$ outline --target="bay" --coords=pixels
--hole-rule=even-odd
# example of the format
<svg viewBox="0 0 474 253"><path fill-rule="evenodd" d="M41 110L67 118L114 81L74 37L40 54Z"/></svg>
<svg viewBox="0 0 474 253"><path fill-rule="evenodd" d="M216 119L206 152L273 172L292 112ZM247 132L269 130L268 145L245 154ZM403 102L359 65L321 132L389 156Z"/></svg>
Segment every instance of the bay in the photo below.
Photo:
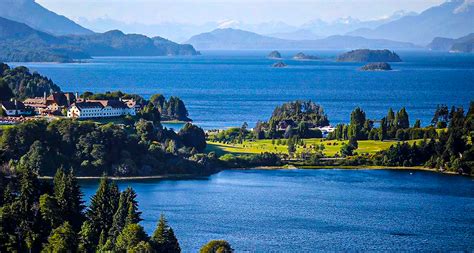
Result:
<svg viewBox="0 0 474 253"><path fill-rule="evenodd" d="M332 124L349 121L350 112L357 106L363 107L369 118L379 119L386 115L388 108L392 107L397 110L406 105L412 125L417 118L421 120L423 125L429 124L437 104L444 104L468 107L470 100L474 100L474 54L455 54L424 51L403 51L397 52L405 62L391 64L394 71L382 72L364 72L357 69L364 64L358 63L338 63L333 60L342 51L304 51L305 53L322 57L321 61L297 61L290 59L297 51L281 51L288 68L271 68L275 61L266 58L267 51L204 51L202 56L190 57L122 57L96 58L87 63L71 64L29 63L9 63L15 66L24 65L49 77L66 91L81 92L87 91L98 92L121 90L125 92L137 93L147 98L156 93L163 93L166 97L179 96L184 100L195 123L206 129L223 128L242 125L245 120L252 128L257 120L267 120L276 106L282 103L298 99L311 99L324 107Z"/></svg>
<svg viewBox="0 0 474 253"><path fill-rule="evenodd" d="M141 223L150 235L153 231L160 214L164 213L176 234L184 252L197 252L201 245L212 239L227 239L238 252L304 252L327 251L447 251L474 250L474 182L472 178L446 175L424 171L370 170L297 170L227 170L209 177L185 180L135 180L117 182L121 191L130 185L138 194L139 208L144 219ZM87 201L97 188L97 180L81 181L81 186Z"/></svg>

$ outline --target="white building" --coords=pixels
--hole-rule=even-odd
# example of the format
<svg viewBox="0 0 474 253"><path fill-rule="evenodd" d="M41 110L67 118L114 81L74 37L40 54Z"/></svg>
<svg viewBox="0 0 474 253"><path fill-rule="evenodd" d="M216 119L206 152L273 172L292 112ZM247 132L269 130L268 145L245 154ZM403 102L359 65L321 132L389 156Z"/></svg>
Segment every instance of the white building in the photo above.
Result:
<svg viewBox="0 0 474 253"><path fill-rule="evenodd" d="M73 104L68 108L67 115L68 118L96 118L113 117L117 117L126 115L130 115L132 116L136 115L136 111L134 107L128 107L124 102L117 100L87 100L83 101L80 101Z"/></svg>
<svg viewBox="0 0 474 253"><path fill-rule="evenodd" d="M324 127L319 127L319 130L321 130L323 137L326 138L329 134L330 133L335 131L335 127L330 126L326 126Z"/></svg>

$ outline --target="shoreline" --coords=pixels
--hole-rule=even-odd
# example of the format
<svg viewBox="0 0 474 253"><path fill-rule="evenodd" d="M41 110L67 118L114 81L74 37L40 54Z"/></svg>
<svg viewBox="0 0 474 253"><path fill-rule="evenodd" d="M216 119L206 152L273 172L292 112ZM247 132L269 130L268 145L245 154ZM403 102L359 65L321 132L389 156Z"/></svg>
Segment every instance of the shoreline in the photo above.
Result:
<svg viewBox="0 0 474 253"><path fill-rule="evenodd" d="M142 176L120 177L113 176L115 177L107 177L108 179L117 181L136 180L160 179L184 179L195 178L200 177L205 175L182 174L170 174L168 175L164 175ZM76 179L81 180L99 180L103 177L101 176L77 176ZM40 176L39 179L50 180L54 179L54 176Z"/></svg>
<svg viewBox="0 0 474 253"><path fill-rule="evenodd" d="M298 170L296 169L305 170L397 170L404 171L402 170L424 171L443 174L448 175L457 175L471 177L470 175L461 175L457 173L449 171L439 171L437 170L419 166L414 167L410 167L370 166L302 166L284 165L282 166L260 166L248 168L231 168L219 170L215 173L227 170ZM108 177L108 179L116 181L139 180L166 179L174 179L178 180L187 179L193 179L201 177L206 177L211 175L176 174L172 174L168 175L141 176L123 177ZM78 176L77 179L80 180L98 180L102 178L101 176ZM53 176L40 176L39 179L50 180L54 178Z"/></svg>
<svg viewBox="0 0 474 253"><path fill-rule="evenodd" d="M421 171L425 171L443 174L450 175L460 175L458 173L450 171L441 171L420 166L411 167L389 166L302 166L286 165L281 166L260 166L252 168L236 168L231 170L253 170L251 169L260 170L293 170L298 169L305 170L303 169L310 170L408 170ZM462 175L460 176L466 176L471 177L470 175Z"/></svg>

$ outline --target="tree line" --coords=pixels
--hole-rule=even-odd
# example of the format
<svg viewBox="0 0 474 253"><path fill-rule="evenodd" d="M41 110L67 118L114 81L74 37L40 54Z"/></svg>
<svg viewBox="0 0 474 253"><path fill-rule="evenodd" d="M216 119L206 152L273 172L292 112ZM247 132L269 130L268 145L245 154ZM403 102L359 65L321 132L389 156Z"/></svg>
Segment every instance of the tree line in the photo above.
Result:
<svg viewBox="0 0 474 253"><path fill-rule="evenodd" d="M99 176L104 173L115 176L124 176L174 174L206 174L214 171L214 162L217 160L213 154L208 155L198 154L203 152L206 146L205 133L201 128L188 123L177 133L167 128L163 128L161 124L141 119L132 126L124 126L110 123L102 125L87 121L79 121L67 119L61 119L48 122L39 120L35 121L30 121L13 126L0 132L0 162L2 170L13 174L30 168L43 176L52 176L58 167L74 168L76 175L87 176Z"/></svg>
<svg viewBox="0 0 474 253"><path fill-rule="evenodd" d="M145 252L168 253L181 252L181 247L172 228L168 224L165 218L162 214L153 233L150 237L139 223L142 219L139 211L136 192L131 188L120 191L116 184L105 177L101 178L97 191L91 198L90 205L86 208L84 204L83 197L79 184L72 171L58 169L52 182L38 180L38 174L33 170L29 168L15 177L7 177L0 172L0 252ZM201 252L205 253L224 252L232 252L233 250L228 242L221 240L210 242L202 247Z"/></svg>
<svg viewBox="0 0 474 253"><path fill-rule="evenodd" d="M45 91L48 94L55 92L60 91L60 87L54 84L50 79L35 72L31 73L28 68L23 66L12 68L6 64L0 62L0 101L8 101L12 98L23 99L30 97L42 97Z"/></svg>

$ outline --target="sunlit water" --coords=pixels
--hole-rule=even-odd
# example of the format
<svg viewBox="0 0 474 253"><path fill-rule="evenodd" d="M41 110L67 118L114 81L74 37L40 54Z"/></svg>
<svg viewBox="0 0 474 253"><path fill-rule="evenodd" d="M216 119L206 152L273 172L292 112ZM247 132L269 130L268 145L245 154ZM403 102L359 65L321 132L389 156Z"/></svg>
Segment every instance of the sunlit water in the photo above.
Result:
<svg viewBox="0 0 474 253"><path fill-rule="evenodd" d="M351 110L358 106L363 107L369 118L379 119L385 115L389 107L396 109L406 105L412 123L417 119L421 119L423 125L429 124L437 104L447 104L467 107L470 100L474 100L474 54L455 54L428 52L398 51L404 62L391 64L394 71L384 72L362 72L357 69L364 64L356 63L338 63L333 60L340 52L325 51L321 52L304 52L326 58L320 61L295 61L290 59L296 52L282 52L288 68L272 68L273 60L266 59L267 51L211 52L205 51L202 56L190 57L148 57L96 58L89 63L77 64L22 64L16 63L12 65L25 65L51 78L66 91L87 91L100 92L116 90L140 94L148 98L155 93L163 93L168 97L173 95L183 98L189 110L191 118L198 124L206 129L239 126L246 120L252 128L257 120L267 120L276 106L284 102L299 99L311 99L321 104L327 110L331 123L348 122Z"/></svg>
<svg viewBox="0 0 474 253"><path fill-rule="evenodd" d="M352 250L359 251L373 250L380 251L406 250L413 251L429 251L474 250L474 182L471 178L416 171L360 170L274 170L270 171L254 170L222 171L208 178L185 180L118 181L120 189L130 186L137 190L140 209L143 213L143 226L150 235L161 213L165 214L176 233L184 252L195 252L207 241L213 239L227 239L237 251L266 252L308 252L333 250L342 251ZM97 187L97 181L81 181L86 200L94 193Z"/></svg>

